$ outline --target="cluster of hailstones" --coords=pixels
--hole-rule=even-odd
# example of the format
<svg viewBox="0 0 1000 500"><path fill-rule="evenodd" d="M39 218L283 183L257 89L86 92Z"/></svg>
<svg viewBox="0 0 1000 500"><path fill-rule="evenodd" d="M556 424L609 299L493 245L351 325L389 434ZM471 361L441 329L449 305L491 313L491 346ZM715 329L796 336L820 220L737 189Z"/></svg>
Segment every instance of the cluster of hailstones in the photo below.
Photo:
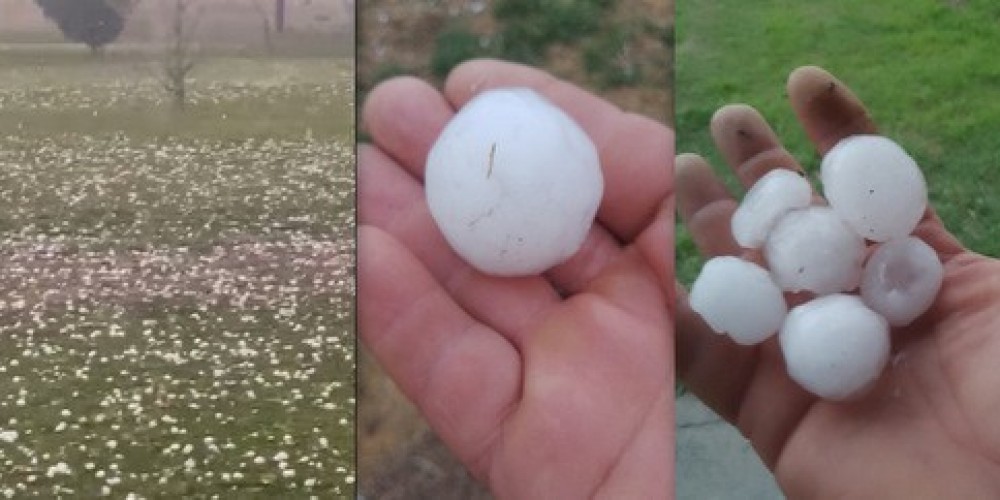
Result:
<svg viewBox="0 0 1000 500"><path fill-rule="evenodd" d="M943 267L935 251L912 233L927 208L926 182L917 164L898 144L882 136L858 135L841 140L822 160L820 179L828 206L812 204L811 184L802 176L785 168L771 171L752 186L733 215L731 226L736 241L744 248L761 249L769 269L732 256L716 257L706 263L690 292L690 305L712 329L746 346L761 343L776 332L789 375L802 387L824 399L841 400L856 397L872 386L886 364L890 350L889 328L908 325L928 309L942 286ZM811 292L816 297L789 310L782 292Z"/></svg>

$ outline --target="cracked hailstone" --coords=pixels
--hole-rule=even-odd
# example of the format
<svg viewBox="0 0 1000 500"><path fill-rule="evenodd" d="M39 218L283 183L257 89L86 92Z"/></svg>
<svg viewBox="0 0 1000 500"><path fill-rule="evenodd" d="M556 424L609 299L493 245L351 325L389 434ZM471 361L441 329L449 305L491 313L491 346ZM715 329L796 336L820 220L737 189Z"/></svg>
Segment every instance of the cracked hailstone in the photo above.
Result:
<svg viewBox="0 0 1000 500"><path fill-rule="evenodd" d="M932 304L941 286L943 279L943 267L935 251L921 239L911 236L903 239L894 239L880 245L869 258L865 266L861 286L861 296L867 305L885 317L892 326L906 326L926 311Z"/></svg>
<svg viewBox="0 0 1000 500"><path fill-rule="evenodd" d="M501 276L521 276L537 274L568 259L579 249L588 234L602 196L603 180L596 148L583 130L565 113L527 87L487 90L467 103L446 126L428 154L425 176L426 197L431 214L450 246L468 263L484 273Z"/></svg>
<svg viewBox="0 0 1000 500"><path fill-rule="evenodd" d="M861 236L869 240L881 242L910 235L925 212L927 201L927 189L925 180L916 162L896 143L885 137L873 135L857 135L843 139L828 152L821 162L821 178L825 198L838 214Z"/></svg>
<svg viewBox="0 0 1000 500"><path fill-rule="evenodd" d="M833 400L844 400L860 395L873 385L887 362L890 346L889 327L885 319L867 307L858 296L833 293L810 301L791 309L779 333L779 342L789 375L803 388L820 397Z"/></svg>
<svg viewBox="0 0 1000 500"><path fill-rule="evenodd" d="M702 317L711 328L718 333L726 333L736 342L743 345L759 344L778 331L785 317L787 309L782 293L765 269L753 263L731 256L714 257L706 263L692 286L689 301L691 308Z"/></svg>
<svg viewBox="0 0 1000 500"><path fill-rule="evenodd" d="M828 206L811 206L806 208L793 210L782 216L768 236L764 249L764 255L775 281L782 290L794 292L810 291L819 295L854 290L860 283L865 250L864 240L852 231Z"/></svg>
<svg viewBox="0 0 1000 500"><path fill-rule="evenodd" d="M760 248L766 240L767 235L781 216L793 209L808 207L811 200L811 186L804 177L790 170L778 168L765 174L748 190L732 218L731 225L734 238L742 248Z"/></svg>

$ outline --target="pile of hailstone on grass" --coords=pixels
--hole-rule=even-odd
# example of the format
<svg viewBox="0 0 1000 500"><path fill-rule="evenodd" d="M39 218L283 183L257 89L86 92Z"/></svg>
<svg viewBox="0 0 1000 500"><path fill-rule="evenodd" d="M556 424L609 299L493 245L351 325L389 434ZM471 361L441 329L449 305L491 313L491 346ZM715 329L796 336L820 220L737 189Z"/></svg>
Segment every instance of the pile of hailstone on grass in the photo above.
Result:
<svg viewBox="0 0 1000 500"><path fill-rule="evenodd" d="M738 344L751 345L765 341L776 332L789 375L802 387L825 399L842 400L858 396L872 386L885 366L890 350L889 328L908 325L929 308L942 284L943 267L935 251L911 234L927 209L926 181L915 161L898 144L882 136L858 135L841 140L821 161L821 180L828 205L813 205L810 183L801 175L781 168L769 172L751 187L731 219L734 239L744 248L761 249L769 269L729 255L708 260L691 289L690 305L714 331L727 334ZM816 297L789 310L784 292L810 292Z"/></svg>

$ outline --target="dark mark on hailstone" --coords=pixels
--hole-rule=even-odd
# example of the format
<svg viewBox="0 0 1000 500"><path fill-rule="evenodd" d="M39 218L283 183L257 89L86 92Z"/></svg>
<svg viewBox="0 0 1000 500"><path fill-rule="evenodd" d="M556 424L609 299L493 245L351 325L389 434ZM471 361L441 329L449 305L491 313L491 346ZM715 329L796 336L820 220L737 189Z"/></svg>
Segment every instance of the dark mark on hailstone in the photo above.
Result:
<svg viewBox="0 0 1000 500"><path fill-rule="evenodd" d="M495 154L496 152L497 144L494 142L491 147L489 155L488 166L487 178L490 178L493 170Z"/></svg>

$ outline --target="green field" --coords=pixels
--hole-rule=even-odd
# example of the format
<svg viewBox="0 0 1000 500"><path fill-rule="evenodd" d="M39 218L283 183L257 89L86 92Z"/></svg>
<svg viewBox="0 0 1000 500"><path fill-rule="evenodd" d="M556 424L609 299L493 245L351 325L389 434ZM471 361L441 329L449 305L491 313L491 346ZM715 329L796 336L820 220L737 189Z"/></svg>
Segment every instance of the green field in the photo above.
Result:
<svg viewBox="0 0 1000 500"><path fill-rule="evenodd" d="M102 57L63 48L56 51L0 50L0 497L227 498L354 498L353 137L353 61L348 59L203 57L192 74L190 103L178 111L158 85L156 66L143 54L110 51Z"/></svg>
<svg viewBox="0 0 1000 500"><path fill-rule="evenodd" d="M995 57L1000 41L1000 4L984 0L955 1L917 0L814 2L771 0L749 3L730 0L677 2L676 88L678 151L705 154L721 172L724 164L714 150L707 127L715 109L729 102L744 102L759 108L791 150L810 172L816 173L819 158L798 126L783 93L787 74L798 65L822 65L846 82L866 104L884 134L897 140L918 160L928 180L931 200L948 227L972 250L1000 257L1000 197L995 196L1000 175L1000 140L991 128L1000 122L1000 102L992 99L1000 82L1000 60ZM678 224L678 277L685 283L691 282L700 264L690 238ZM728 185L736 186L731 175Z"/></svg>

